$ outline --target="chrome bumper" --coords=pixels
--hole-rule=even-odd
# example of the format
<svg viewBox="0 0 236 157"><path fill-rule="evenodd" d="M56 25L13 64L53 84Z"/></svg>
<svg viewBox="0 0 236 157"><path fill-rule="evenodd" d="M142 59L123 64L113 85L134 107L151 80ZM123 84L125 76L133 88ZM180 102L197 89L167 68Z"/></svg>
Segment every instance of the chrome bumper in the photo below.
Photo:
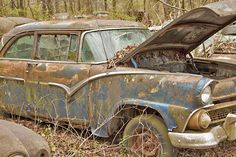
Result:
<svg viewBox="0 0 236 157"><path fill-rule="evenodd" d="M201 133L197 132L191 133L183 133L169 132L169 137L171 142L174 147L183 148L191 148L200 149L211 148L217 146L219 142L223 141L224 140L229 140L231 141L236 140L236 115L234 114L229 114L226 118L226 119L223 125L221 127L221 125L213 127L210 131Z"/></svg>

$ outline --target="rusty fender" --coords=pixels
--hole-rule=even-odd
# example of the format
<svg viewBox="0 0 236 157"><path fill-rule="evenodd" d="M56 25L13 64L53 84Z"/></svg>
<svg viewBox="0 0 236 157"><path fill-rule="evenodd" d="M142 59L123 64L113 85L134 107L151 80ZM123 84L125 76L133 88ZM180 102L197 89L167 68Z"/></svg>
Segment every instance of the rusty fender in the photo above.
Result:
<svg viewBox="0 0 236 157"><path fill-rule="evenodd" d="M116 113L115 113L121 105L132 105L149 107L152 109L157 111L162 117L166 123L168 130L172 130L176 128L177 132L183 130L186 121L191 112L202 105L198 100L201 91L207 83L211 81L210 79L197 75L181 74L175 74L159 72L137 70L131 72L127 71L119 72L113 72L96 75L78 84L70 89L69 94L73 101L76 97L76 102L83 101L84 98L77 99L78 95L76 93L86 88L88 100L87 101L89 105L88 108L90 123L93 133L99 136L106 137L113 132L111 123L108 123Z"/></svg>

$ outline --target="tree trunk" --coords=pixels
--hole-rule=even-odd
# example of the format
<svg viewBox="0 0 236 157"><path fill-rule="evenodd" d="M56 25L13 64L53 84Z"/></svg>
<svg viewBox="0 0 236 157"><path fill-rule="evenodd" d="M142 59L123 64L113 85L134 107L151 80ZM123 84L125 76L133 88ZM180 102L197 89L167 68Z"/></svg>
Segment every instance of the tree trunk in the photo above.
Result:
<svg viewBox="0 0 236 157"><path fill-rule="evenodd" d="M24 0L18 0L20 1L16 1L18 2L18 6L17 7L19 10L18 14L19 12L19 16L25 16L25 14L24 7L25 9L24 4Z"/></svg>
<svg viewBox="0 0 236 157"><path fill-rule="evenodd" d="M48 13L51 17L52 16L54 11L53 12L52 0L47 0L47 4L46 2Z"/></svg>
<svg viewBox="0 0 236 157"><path fill-rule="evenodd" d="M42 7L42 11L43 15L46 15L47 6L46 5L46 0L41 0Z"/></svg>
<svg viewBox="0 0 236 157"><path fill-rule="evenodd" d="M41 0L36 0L36 1L37 6L41 6L40 5Z"/></svg>
<svg viewBox="0 0 236 157"><path fill-rule="evenodd" d="M117 1L116 0L112 0L112 9L115 14L116 11L116 7Z"/></svg>
<svg viewBox="0 0 236 157"><path fill-rule="evenodd" d="M130 16L134 15L133 14L133 0L129 0L128 3L127 14Z"/></svg>
<svg viewBox="0 0 236 157"><path fill-rule="evenodd" d="M72 14L74 14L74 10L73 5L74 7L72 0L69 0L70 9Z"/></svg>
<svg viewBox="0 0 236 157"><path fill-rule="evenodd" d="M106 12L108 9L108 7L107 0L104 0L104 8Z"/></svg>
<svg viewBox="0 0 236 157"><path fill-rule="evenodd" d="M185 0L182 0L182 7L181 7L184 11L185 9Z"/></svg>
<svg viewBox="0 0 236 157"><path fill-rule="evenodd" d="M92 5L91 0L86 0L86 13L91 14L93 13L93 9Z"/></svg>
<svg viewBox="0 0 236 157"><path fill-rule="evenodd" d="M11 9L15 9L16 7L15 1L11 0L10 3Z"/></svg>
<svg viewBox="0 0 236 157"><path fill-rule="evenodd" d="M80 0L77 0L77 8L79 12L81 9L81 5Z"/></svg>
<svg viewBox="0 0 236 157"><path fill-rule="evenodd" d="M67 12L67 5L66 0L63 0L64 6L64 11Z"/></svg>
<svg viewBox="0 0 236 157"><path fill-rule="evenodd" d="M168 7L164 5L163 6L164 10L164 14L165 20L168 20L170 17L171 9ZM165 3L170 4L170 0L164 0Z"/></svg>
<svg viewBox="0 0 236 157"><path fill-rule="evenodd" d="M60 12L60 8L59 7L60 1L56 0L55 1L54 5L55 3L55 13L59 13Z"/></svg>
<svg viewBox="0 0 236 157"><path fill-rule="evenodd" d="M28 7L30 10L32 16L34 19L34 13L32 9L30 4L30 0L27 0L27 3Z"/></svg>
<svg viewBox="0 0 236 157"><path fill-rule="evenodd" d="M143 0L143 9L146 13L146 0Z"/></svg>

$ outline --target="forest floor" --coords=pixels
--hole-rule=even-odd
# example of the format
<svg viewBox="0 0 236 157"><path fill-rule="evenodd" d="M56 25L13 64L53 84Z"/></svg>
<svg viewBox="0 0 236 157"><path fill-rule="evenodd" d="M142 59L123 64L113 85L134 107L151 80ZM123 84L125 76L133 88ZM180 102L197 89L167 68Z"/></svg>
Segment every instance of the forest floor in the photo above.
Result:
<svg viewBox="0 0 236 157"><path fill-rule="evenodd" d="M112 139L103 139L92 136L89 132L85 131L73 130L75 129L69 127L65 128L57 126L54 123L53 125L42 123L35 121L14 117L8 118L10 117L2 117L9 121L13 121L29 128L36 132L45 138L49 144L50 148L52 152L52 157L131 157L126 154L125 150L121 144L112 144ZM236 157L236 141L232 142L226 141L221 143L220 143L218 147L210 149L202 150L184 149L178 150L178 157Z"/></svg>

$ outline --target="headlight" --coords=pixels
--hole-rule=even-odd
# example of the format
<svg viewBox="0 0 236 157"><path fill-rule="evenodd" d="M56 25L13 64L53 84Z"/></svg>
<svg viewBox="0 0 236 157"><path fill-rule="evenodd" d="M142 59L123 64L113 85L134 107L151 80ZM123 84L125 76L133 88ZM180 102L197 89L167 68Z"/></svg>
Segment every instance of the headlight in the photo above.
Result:
<svg viewBox="0 0 236 157"><path fill-rule="evenodd" d="M208 86L201 92L201 101L205 104L207 104L211 102L212 101L212 97L211 88L212 87Z"/></svg>
<svg viewBox="0 0 236 157"><path fill-rule="evenodd" d="M199 118L199 126L203 129L209 128L207 127L210 125L211 121L211 119L209 115L205 112L201 114Z"/></svg>
<svg viewBox="0 0 236 157"><path fill-rule="evenodd" d="M211 122L211 119L207 112L205 110L201 110L197 112L190 118L190 119L188 123L188 128L191 129L196 130L200 130L207 129Z"/></svg>

